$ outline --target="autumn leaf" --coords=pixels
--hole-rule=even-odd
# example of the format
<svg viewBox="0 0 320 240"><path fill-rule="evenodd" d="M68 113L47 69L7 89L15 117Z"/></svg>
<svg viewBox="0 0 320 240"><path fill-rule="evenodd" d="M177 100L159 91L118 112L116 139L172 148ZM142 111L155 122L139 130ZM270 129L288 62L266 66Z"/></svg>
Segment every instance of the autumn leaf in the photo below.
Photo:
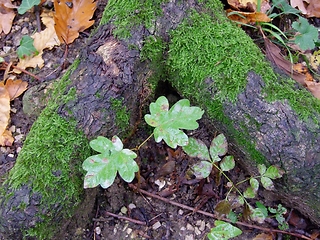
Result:
<svg viewBox="0 0 320 240"><path fill-rule="evenodd" d="M2 31L6 34L8 34L10 32L12 25L13 20L16 14L14 14L16 13L12 10L18 7L14 5L13 5L10 0L0 0L0 34Z"/></svg>
<svg viewBox="0 0 320 240"><path fill-rule="evenodd" d="M41 19L43 23L46 27L47 28L38 33L33 34L31 37L34 40L33 45L38 52L37 56L25 57L24 59L20 59L18 64L16 66L22 69L25 69L29 67L35 68L37 67L42 68L44 65L44 61L42 57L43 51L45 49L51 49L55 46L61 45L60 44L60 42L56 34L54 26L53 13L54 12L43 12L41 15ZM14 69L15 74L16 73L21 73L21 71Z"/></svg>
<svg viewBox="0 0 320 240"><path fill-rule="evenodd" d="M320 2L315 0L311 0L313 1L310 1L310 3L307 8L307 17L315 17L320 18Z"/></svg>
<svg viewBox="0 0 320 240"><path fill-rule="evenodd" d="M24 81L20 80L7 79L6 82L5 86L7 90L9 95L10 101L18 97L19 96L27 89L28 83Z"/></svg>
<svg viewBox="0 0 320 240"><path fill-rule="evenodd" d="M290 5L294 8L296 8L300 10L302 14L306 14L307 12L306 7L306 3L307 5L306 1L302 0L290 0Z"/></svg>
<svg viewBox="0 0 320 240"><path fill-rule="evenodd" d="M230 9L229 9L225 12L227 12L227 17L231 20L237 22L246 24L250 23L261 22L271 22L271 20L265 13L257 12L247 12L233 11Z"/></svg>
<svg viewBox="0 0 320 240"><path fill-rule="evenodd" d="M262 0L261 2L260 9L257 9L258 3L259 0L228 0L228 4L234 9L239 10L247 10L251 12L259 12L266 13L269 8L270 10L270 7L269 0Z"/></svg>
<svg viewBox="0 0 320 240"><path fill-rule="evenodd" d="M9 122L10 116L10 97L8 92L3 82L0 82L0 145L3 146L11 146L14 140L10 132L6 129Z"/></svg>
<svg viewBox="0 0 320 240"><path fill-rule="evenodd" d="M68 0L62 0L58 1L54 1L55 14L54 17L55 25L55 29L60 41L69 44L73 42L79 35L79 31L80 33L94 24L94 20L90 20L93 16L94 12L96 8L96 2L93 0L76 0L72 1Z"/></svg>

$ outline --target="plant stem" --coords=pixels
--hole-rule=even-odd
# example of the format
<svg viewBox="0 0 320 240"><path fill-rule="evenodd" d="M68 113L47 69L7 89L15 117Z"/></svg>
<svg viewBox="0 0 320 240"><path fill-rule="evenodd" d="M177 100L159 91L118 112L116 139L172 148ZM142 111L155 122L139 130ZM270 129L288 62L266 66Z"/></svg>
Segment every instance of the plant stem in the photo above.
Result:
<svg viewBox="0 0 320 240"><path fill-rule="evenodd" d="M133 149L132 150L138 151L153 135L153 133L146 138L148 139L146 139L137 147L136 147Z"/></svg>

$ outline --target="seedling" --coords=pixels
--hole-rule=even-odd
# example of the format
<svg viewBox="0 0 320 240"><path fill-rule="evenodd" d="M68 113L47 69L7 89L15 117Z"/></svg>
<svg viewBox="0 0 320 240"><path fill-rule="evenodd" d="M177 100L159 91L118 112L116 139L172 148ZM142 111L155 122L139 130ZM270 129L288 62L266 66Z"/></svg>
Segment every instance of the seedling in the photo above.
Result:
<svg viewBox="0 0 320 240"><path fill-rule="evenodd" d="M146 114L144 118L147 124L155 128L153 133L135 149L123 149L123 143L116 135L110 140L104 137L100 136L90 142L91 148L100 154L88 157L83 163L82 168L87 171L84 180L84 188L92 188L100 185L104 188L110 187L113 183L118 172L124 181L130 182L135 178L135 173L139 171L139 167L134 160L138 155L132 150L138 150L143 144L154 136L156 142L164 141L170 147L175 148L182 145L184 151L191 157L195 157L201 160L191 167L194 175L200 179L209 177L214 167L218 170L220 176L224 176L228 181L229 190L225 199L217 204L215 208L216 213L221 215L224 214L231 217L236 221L236 216L232 211L231 205L228 200L231 195L231 191L237 192L239 196L238 201L244 204L244 214L251 215L253 220L260 218L265 220L265 214L261 206L257 208L251 207L245 198L254 198L260 184L258 180L260 178L261 185L268 190L273 189L273 184L272 180L281 177L281 174L277 168L273 166L267 168L263 165L258 165L259 176L248 178L236 184L228 177L226 173L235 167L234 156L226 156L228 149L228 145L226 137L222 134L219 135L212 140L209 149L201 140L188 137L182 130L194 130L198 128L198 121L203 115L204 111L197 107L190 107L190 102L186 99L180 100L169 109L168 99L163 96L157 99L156 102L150 104L150 114ZM209 240L218 239L228 239L239 235L242 233L240 229L227 222L217 220L214 227L208 234ZM249 180L250 185L243 194L237 186ZM274 210L268 210L281 220L282 209Z"/></svg>

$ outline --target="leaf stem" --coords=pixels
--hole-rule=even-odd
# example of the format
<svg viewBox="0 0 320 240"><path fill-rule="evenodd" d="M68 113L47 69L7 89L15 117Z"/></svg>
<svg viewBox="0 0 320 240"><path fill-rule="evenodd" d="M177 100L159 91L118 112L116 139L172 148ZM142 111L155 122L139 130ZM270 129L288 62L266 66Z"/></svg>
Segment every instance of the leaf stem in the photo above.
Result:
<svg viewBox="0 0 320 240"><path fill-rule="evenodd" d="M154 134L153 133L151 134L137 147L136 147L133 149L131 149L137 151L151 138Z"/></svg>

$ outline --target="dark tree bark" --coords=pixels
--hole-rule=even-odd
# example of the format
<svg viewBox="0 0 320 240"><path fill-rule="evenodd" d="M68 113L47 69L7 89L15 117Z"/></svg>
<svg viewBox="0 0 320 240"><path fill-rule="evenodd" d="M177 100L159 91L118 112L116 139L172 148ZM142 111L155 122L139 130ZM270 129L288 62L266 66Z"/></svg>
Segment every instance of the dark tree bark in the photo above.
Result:
<svg viewBox="0 0 320 240"><path fill-rule="evenodd" d="M121 100L131 118L124 133L129 133L140 119L140 110L145 100L153 96L156 84L164 74L160 69L162 64L170 54L170 42L169 31L177 28L183 19L189 18L190 9L194 9L199 12L208 12L207 6L191 1L173 1L162 5L163 14L156 21L156 30L152 31L142 25L134 26L131 32L132 36L124 40L119 40L112 35L113 25L106 25L100 28L88 46L80 55L80 64L70 77L71 82L62 94L65 94L75 88L75 98L64 103L60 103L57 113L66 120L75 119L77 124L77 128L84 132L88 139L101 135L110 137L115 134L124 131L117 121L117 112L113 105L114 99ZM256 171L256 159L252 158L252 150L235 137L240 135L250 143L268 163L276 165L285 170L285 175L282 180L277 182L277 194L285 198L289 206L299 209L303 213L310 217L313 222L320 224L320 193L319 189L320 181L318 173L320 169L320 132L319 126L312 121L301 120L296 112L292 109L287 101L279 101L269 102L262 90L266 82L253 70L246 72L247 78L247 86L237 97L236 101L221 100L221 108L216 110L232 121L227 122L220 119L213 119L209 112L207 116L208 127L213 125L220 131L225 133L232 144L233 150L241 156L242 164L252 172ZM28 229L34 225L35 215L30 215L18 208L14 208L23 202L23 196L9 185L6 189L7 197L1 199L0 221L3 223L0 232L17 237L21 236L21 229ZM205 89L196 84L191 92L179 81L179 68L167 65L167 71L173 70L167 79L182 97L190 98L195 105L210 111L206 103L214 98L219 90L215 85L215 79L208 77L201 84L207 84ZM140 61L140 52L144 42L150 35L161 39L166 45L160 62L148 61ZM58 212L60 202L55 209L49 209L54 213L51 220L60 219L64 214ZM39 205L30 200L26 204L40 210ZM24 194L29 196L32 183L26 183L27 189ZM192 96L198 95L199 88L203 93L203 100ZM320 120L320 114L315 110L313 118ZM212 19L219 22L221 17L211 14ZM155 76L156 81L148 82L150 76ZM187 58L196 56L190 49L190 56L183 56ZM223 11L219 5L214 11ZM225 69L224 75L228 75L229 69ZM256 124L252 124L248 119L253 119ZM22 216L19 220L16 215ZM192 20L189 27L192 28ZM209 67L204 64L203 68Z"/></svg>

